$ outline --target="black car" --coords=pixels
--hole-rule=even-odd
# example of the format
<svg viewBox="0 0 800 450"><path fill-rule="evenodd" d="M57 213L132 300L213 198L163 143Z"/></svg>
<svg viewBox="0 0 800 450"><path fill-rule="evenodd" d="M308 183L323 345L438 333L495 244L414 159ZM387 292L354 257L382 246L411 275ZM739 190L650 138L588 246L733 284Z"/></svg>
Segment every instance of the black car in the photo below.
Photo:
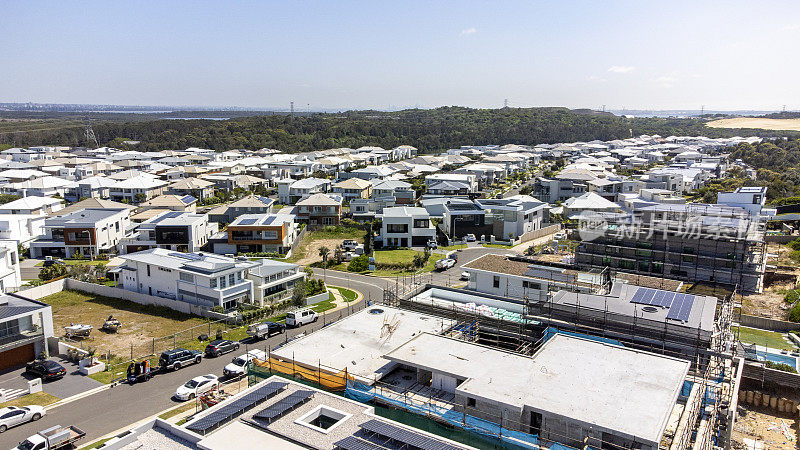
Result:
<svg viewBox="0 0 800 450"><path fill-rule="evenodd" d="M159 361L159 366L164 370L178 370L182 367L194 363L200 363L202 360L202 352L198 351L178 348L177 349L166 351L161 354Z"/></svg>
<svg viewBox="0 0 800 450"><path fill-rule="evenodd" d="M227 340L215 340L210 342L205 349L205 354L210 357L216 357L229 352L234 351L239 349L240 343Z"/></svg>
<svg viewBox="0 0 800 450"><path fill-rule="evenodd" d="M38 361L31 362L26 365L25 373L33 375L40 378L44 381L57 380L63 378L66 373L66 369L56 362L47 360L36 360Z"/></svg>

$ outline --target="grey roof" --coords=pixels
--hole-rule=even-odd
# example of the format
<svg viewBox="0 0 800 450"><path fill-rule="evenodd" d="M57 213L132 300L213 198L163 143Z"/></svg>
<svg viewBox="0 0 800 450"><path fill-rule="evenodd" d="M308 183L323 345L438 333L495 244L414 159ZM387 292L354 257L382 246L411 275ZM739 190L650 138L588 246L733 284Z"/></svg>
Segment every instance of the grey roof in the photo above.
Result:
<svg viewBox="0 0 800 450"><path fill-rule="evenodd" d="M247 269L255 267L256 263L248 260L241 260L211 253L181 253L158 248L148 250L119 256L126 260L136 261L177 270L204 274L208 274L234 268Z"/></svg>
<svg viewBox="0 0 800 450"><path fill-rule="evenodd" d="M92 226L98 222L113 216L122 212L128 212L128 210L123 208L113 209L85 208L87 209L78 210L62 216L48 218L46 222L47 226L86 224Z"/></svg>
<svg viewBox="0 0 800 450"><path fill-rule="evenodd" d="M47 308L49 306L34 301L20 298L15 296L7 295L2 295L0 298L0 320L6 319L38 310Z"/></svg>
<svg viewBox="0 0 800 450"><path fill-rule="evenodd" d="M280 271L292 269L299 267L298 265L286 262L272 260L270 259L262 259L258 261L259 265L249 269L249 273L256 276L263 276L273 274Z"/></svg>

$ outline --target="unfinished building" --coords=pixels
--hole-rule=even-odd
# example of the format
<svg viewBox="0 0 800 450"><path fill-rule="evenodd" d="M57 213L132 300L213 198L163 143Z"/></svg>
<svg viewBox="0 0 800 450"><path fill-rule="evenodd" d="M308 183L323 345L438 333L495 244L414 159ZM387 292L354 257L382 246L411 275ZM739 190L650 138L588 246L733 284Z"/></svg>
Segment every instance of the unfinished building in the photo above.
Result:
<svg viewBox="0 0 800 450"><path fill-rule="evenodd" d="M575 251L575 261L578 266L608 267L618 271L656 276L692 282L708 282L732 286L745 293L762 292L766 265L765 222L760 216L750 214L742 208L719 205L695 204L658 204L641 209L636 215L620 220L595 220L589 217L581 221L579 231L581 242Z"/></svg>

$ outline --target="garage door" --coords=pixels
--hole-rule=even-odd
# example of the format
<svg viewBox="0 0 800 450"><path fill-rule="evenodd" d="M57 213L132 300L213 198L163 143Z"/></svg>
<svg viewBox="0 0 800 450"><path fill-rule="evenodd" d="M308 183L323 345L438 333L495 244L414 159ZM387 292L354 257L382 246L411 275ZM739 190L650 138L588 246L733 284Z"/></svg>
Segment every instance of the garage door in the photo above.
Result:
<svg viewBox="0 0 800 450"><path fill-rule="evenodd" d="M0 371L11 368L23 365L35 359L35 351L34 344L31 343L0 353Z"/></svg>

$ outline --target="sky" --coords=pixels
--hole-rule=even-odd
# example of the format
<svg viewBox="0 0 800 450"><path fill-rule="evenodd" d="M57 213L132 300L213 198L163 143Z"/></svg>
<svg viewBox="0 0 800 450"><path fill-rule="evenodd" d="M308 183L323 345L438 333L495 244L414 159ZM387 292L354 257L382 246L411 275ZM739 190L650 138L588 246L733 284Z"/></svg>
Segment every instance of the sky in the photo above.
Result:
<svg viewBox="0 0 800 450"><path fill-rule="evenodd" d="M507 100L511 107L554 106L617 109L689 109L724 110L800 108L800 57L800 1L568 1L288 1L151 1L51 2L0 0L0 102L225 106L287 109L293 100L296 109L399 109L409 107L465 106L497 109Z"/></svg>

